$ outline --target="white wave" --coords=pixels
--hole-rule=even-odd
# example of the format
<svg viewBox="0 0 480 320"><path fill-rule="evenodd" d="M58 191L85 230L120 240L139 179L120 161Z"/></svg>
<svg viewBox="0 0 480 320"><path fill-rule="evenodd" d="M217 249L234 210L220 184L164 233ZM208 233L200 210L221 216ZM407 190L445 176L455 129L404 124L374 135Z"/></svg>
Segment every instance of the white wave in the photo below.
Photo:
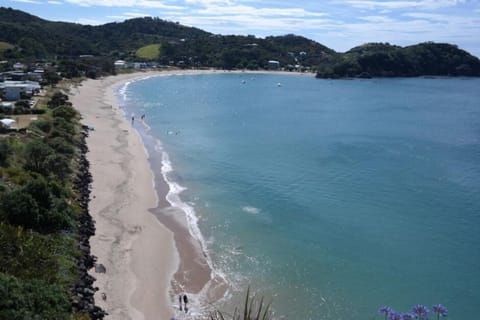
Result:
<svg viewBox="0 0 480 320"><path fill-rule="evenodd" d="M261 211L261 209L251 206L244 206L243 208L242 206L242 211L252 214L259 214Z"/></svg>
<svg viewBox="0 0 480 320"><path fill-rule="evenodd" d="M183 191L188 189L171 179L171 173L174 171L171 162L167 153L162 150L162 163L161 172L164 179L169 186L169 190L167 194L166 199L172 207L177 208L184 212L189 232L193 239L195 239L199 245L201 251L205 257L206 261L210 268L211 272L211 280L202 289L199 293L194 295L190 293L189 294L193 299L192 308L189 314L200 314L206 312L210 308L209 303L209 293L212 288L219 279L223 282L227 282L227 275L220 270L214 267L208 250L207 243L200 230L198 224L198 218L192 205L181 200L180 195ZM224 296L221 300L226 299L230 292L227 290Z"/></svg>

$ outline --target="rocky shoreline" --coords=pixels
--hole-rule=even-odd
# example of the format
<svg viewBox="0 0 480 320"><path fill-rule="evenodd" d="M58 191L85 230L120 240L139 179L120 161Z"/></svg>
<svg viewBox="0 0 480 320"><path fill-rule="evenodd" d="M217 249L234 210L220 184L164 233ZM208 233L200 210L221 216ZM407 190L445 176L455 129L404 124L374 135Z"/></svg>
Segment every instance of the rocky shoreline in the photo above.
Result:
<svg viewBox="0 0 480 320"><path fill-rule="evenodd" d="M80 257L77 264L80 273L78 282L74 285L72 303L74 313L75 312L90 314L91 320L102 319L108 314L95 304L94 295L98 288L93 286L96 277L89 275L87 271L96 266L96 257L91 254L90 239L95 233L95 224L89 212L90 190L92 180L92 176L89 169L89 162L86 156L88 149L86 142L89 130L88 126L82 125L81 130L81 136L79 146L80 154L78 162L78 172L74 183L74 187L80 196L78 202L81 209L79 220L79 232L78 247L81 253Z"/></svg>

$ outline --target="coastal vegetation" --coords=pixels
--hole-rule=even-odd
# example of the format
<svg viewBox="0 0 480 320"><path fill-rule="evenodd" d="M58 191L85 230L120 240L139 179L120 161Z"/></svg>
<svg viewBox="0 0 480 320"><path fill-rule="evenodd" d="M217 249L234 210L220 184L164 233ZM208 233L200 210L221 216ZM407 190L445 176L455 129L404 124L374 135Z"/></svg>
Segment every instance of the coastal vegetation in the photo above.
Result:
<svg viewBox="0 0 480 320"><path fill-rule="evenodd" d="M83 282L91 280L86 275L86 265L92 265L92 258L85 246L85 232L89 232L84 226L85 203L80 200L85 197L82 179L82 156L85 150L81 147L84 143L78 113L68 101L68 97L60 92L55 92L47 103L38 107L43 112L37 121L33 121L26 131L0 135L0 261L0 319L90 319L91 314L99 314L100 310L92 305L87 307L78 296L79 290L87 290Z"/></svg>
<svg viewBox="0 0 480 320"><path fill-rule="evenodd" d="M318 66L317 77L322 78L334 78L357 77L363 78L374 77L399 77L434 76L480 76L480 60L455 46L450 44L446 44L427 42L411 46L403 47L391 45L387 43L371 43L356 47L337 57L333 63L323 63Z"/></svg>
<svg viewBox="0 0 480 320"><path fill-rule="evenodd" d="M263 296L259 299L254 296L252 297L250 294L250 287L247 290L245 301L242 309L235 309L232 315L228 315L223 312L217 310L213 312L210 316L210 320L223 320L227 319L236 320L268 320L272 319L272 314L270 308L270 303L265 303Z"/></svg>
<svg viewBox="0 0 480 320"><path fill-rule="evenodd" d="M138 18L96 26L83 25L72 23L48 21L18 10L7 8L0 8L0 54L0 58L9 61L54 61L61 75L68 78L84 75L94 78L103 74L115 74L114 61L121 59L127 61L146 61L153 62L157 65L196 68L210 67L224 69L247 69L251 70L272 68L268 61L277 61L283 70L308 71L316 71L318 78L374 77L406 77L427 75L438 76L480 76L480 63L479 59L454 45L428 42L406 47L397 46L386 43L371 43L356 47L344 53L339 53L315 41L293 34L260 38L250 35L220 35L207 32L197 28L184 26L178 23L150 17Z"/></svg>

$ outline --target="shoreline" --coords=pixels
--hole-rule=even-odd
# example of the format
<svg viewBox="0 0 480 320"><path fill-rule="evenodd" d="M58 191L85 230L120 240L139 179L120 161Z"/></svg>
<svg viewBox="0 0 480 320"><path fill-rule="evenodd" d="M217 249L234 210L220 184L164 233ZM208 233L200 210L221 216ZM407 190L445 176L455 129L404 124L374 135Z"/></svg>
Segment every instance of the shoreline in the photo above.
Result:
<svg viewBox="0 0 480 320"><path fill-rule="evenodd" d="M166 153L162 150L150 155L142 138L142 132L148 137L147 126L140 128L142 121L136 119L132 127L115 91L131 82L153 77L181 75L218 74L226 73L253 74L311 75L306 73L255 71L191 70L171 70L167 71L145 71L106 77L97 80L89 79L70 89L70 100L82 116L82 124L92 127L87 143L90 150L87 156L93 178L90 208L91 215L96 222L96 233L91 239L92 254L98 258L97 263L105 265L106 273L89 272L98 279L94 285L100 288L95 294L95 302L108 313L107 319L169 319L178 313L177 294L187 293L191 302L190 315L201 313L203 307L211 304L224 297L229 288L227 282L214 272L202 242L192 234L191 224L186 213L167 197L173 197L164 166ZM152 172L153 162L162 167L162 174Z"/></svg>
<svg viewBox="0 0 480 320"><path fill-rule="evenodd" d="M87 155L93 179L90 203L90 213L95 221L96 233L90 240L92 254L98 258L97 263L105 265L106 273L97 273L92 269L89 273L97 279L94 285L100 289L95 293L95 303L109 314L105 319L170 319L174 314L169 295L170 280L178 266L178 256L173 239L173 234L158 221L148 210L157 206L158 200L154 184L154 177L143 144L137 131L132 129L119 107L113 89L123 83L146 74L142 73L109 77L98 80L85 80L76 88L71 88L70 99L74 106L83 115L82 123L94 129L90 133L87 143L90 151Z"/></svg>

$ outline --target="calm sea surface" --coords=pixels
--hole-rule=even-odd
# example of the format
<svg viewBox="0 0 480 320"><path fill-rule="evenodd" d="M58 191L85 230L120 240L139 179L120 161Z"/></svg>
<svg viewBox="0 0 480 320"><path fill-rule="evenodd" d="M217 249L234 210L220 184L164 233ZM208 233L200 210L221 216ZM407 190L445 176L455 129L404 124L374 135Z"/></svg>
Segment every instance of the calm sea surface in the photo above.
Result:
<svg viewBox="0 0 480 320"><path fill-rule="evenodd" d="M220 74L160 77L133 82L122 89L127 114L146 115L145 121L151 128L149 134L161 141L173 168L171 178L186 189L180 195L183 202L193 208L216 269L223 273L234 288L229 303L239 301L248 287L272 300L276 315L291 319L380 319L376 312L379 307L386 304L399 311L409 311L414 304L442 304L448 307L450 320L475 319L478 314L480 295L480 79L422 79L320 80L307 76ZM152 144L146 143L150 152L155 152Z"/></svg>

